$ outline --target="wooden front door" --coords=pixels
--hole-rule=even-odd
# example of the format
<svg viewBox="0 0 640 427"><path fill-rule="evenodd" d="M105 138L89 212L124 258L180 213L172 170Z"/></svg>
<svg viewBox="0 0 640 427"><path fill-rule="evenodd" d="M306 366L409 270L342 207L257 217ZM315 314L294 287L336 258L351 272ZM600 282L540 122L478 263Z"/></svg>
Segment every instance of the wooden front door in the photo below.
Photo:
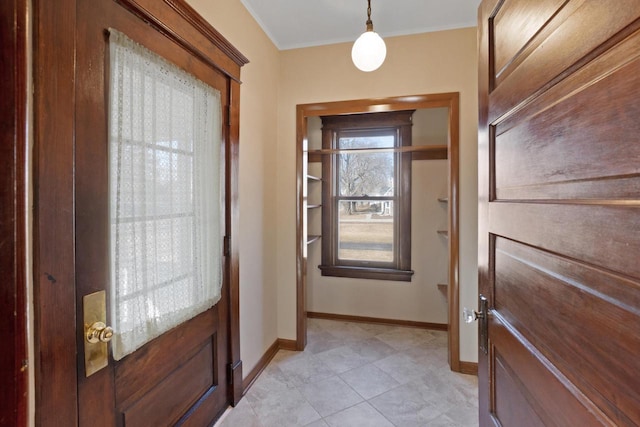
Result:
<svg viewBox="0 0 640 427"><path fill-rule="evenodd" d="M237 248L230 241L237 228L237 168L239 68L246 60L183 1L131 0L77 0L58 7L49 7L48 2L38 3L36 13L38 23L35 85L40 89L36 98L38 155L39 246L37 274L45 277L37 288L39 368L36 375L38 425L122 426L209 425L231 404L240 398L241 363L239 359ZM221 299L211 308L185 321L118 361L114 360L109 348L109 365L87 377L84 356L86 341L83 296L105 290L109 308L110 274L109 174L108 137L109 99L109 29L116 30L219 91L222 115L220 132L223 146L220 164L224 188L222 220L227 245L220 259L223 266ZM46 129L61 129L68 122L74 139L65 138L69 131L45 133ZM72 83L73 91L62 93L54 82ZM73 185L61 185L62 177L71 178ZM48 243L54 233L58 239L55 248ZM64 234L56 226L73 224ZM69 370L69 363L77 356L77 368ZM48 107L55 104L73 107L68 110ZM68 252L68 242L74 242L74 252ZM107 324L112 323L111 312L107 309ZM59 57L49 54L59 48ZM76 32L67 31L70 23Z"/></svg>
<svg viewBox="0 0 640 427"><path fill-rule="evenodd" d="M479 87L480 91L479 184L480 195L479 240L480 293L488 300L487 339L481 332L479 357L480 425L549 426L640 425L640 222L640 3L636 0L581 1L577 0L484 0L479 8Z"/></svg>

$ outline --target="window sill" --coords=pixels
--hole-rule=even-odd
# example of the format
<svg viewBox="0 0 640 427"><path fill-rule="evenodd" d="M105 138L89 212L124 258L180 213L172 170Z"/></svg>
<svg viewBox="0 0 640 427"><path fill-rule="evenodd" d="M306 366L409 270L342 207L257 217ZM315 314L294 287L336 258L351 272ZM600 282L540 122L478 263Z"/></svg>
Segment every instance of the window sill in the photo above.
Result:
<svg viewBox="0 0 640 427"><path fill-rule="evenodd" d="M365 267L343 266L335 266L321 265L319 266L322 276L328 276L352 278L383 280L396 281L411 281L414 270L401 270L386 268L373 268Z"/></svg>

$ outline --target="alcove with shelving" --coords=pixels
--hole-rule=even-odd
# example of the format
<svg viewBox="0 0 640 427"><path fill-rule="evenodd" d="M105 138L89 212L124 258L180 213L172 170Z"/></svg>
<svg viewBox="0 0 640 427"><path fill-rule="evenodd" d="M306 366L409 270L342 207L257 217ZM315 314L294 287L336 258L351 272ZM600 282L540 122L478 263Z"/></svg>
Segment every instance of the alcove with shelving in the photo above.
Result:
<svg viewBox="0 0 640 427"><path fill-rule="evenodd" d="M422 312L431 313L423 318L434 324L446 324L448 313L447 301L449 264L448 249L448 164L447 160L448 112L446 108L415 110L412 133L414 141L412 145L412 190L411 194L412 212L412 269L416 272L411 281L415 294L414 299L424 301ZM322 148L322 119L318 117L307 117L306 181L307 255L305 280L307 284L306 305L311 312L339 313L349 315L361 315L366 308L361 307L361 302L351 300L350 289L370 285L372 289L380 286L375 280L323 277L318 267L322 262L322 245L329 243L320 237L322 233L322 210L319 206L322 200L322 157L332 155Z"/></svg>
<svg viewBox="0 0 640 427"><path fill-rule="evenodd" d="M390 321L394 323L420 325L427 328L449 330L449 362L452 369L459 370L459 320L457 315L459 303L458 263L459 253L458 193L459 179L459 93L439 94L297 105L298 236L297 265L297 349L303 349L306 344L306 317L340 318L344 317ZM397 148L397 152L411 153L411 269L415 270L409 281L387 280L368 278L323 276L321 269L324 245L333 243L332 235L316 238L311 236L321 235L326 207L316 208L312 205L322 204L322 190L331 184L323 175L322 159L335 154L335 149L322 148L322 116L408 110L416 110L418 127L414 120L411 146ZM438 230L445 231L447 236L438 234Z"/></svg>
<svg viewBox="0 0 640 427"><path fill-rule="evenodd" d="M307 245L320 246L322 234L322 193L323 189L322 168L320 160L320 156L308 155L321 149L322 143L321 126L319 117L312 117L308 119L308 132L307 141L308 145L307 158L306 184L307 188L307 230L306 239Z"/></svg>
<svg viewBox="0 0 640 427"><path fill-rule="evenodd" d="M322 178L308 173L307 176L308 195L307 206L307 213L309 220L306 239L308 245L320 240L321 236L321 231L318 218L316 218L322 214L320 214L322 206L321 202ZM314 164L311 169L315 169Z"/></svg>
<svg viewBox="0 0 640 427"><path fill-rule="evenodd" d="M437 284L438 289L445 297L448 297L448 281L444 281ZM436 200L448 211L448 204L449 200L447 196L442 196ZM448 228L445 230L438 230L437 233L444 237L448 241Z"/></svg>

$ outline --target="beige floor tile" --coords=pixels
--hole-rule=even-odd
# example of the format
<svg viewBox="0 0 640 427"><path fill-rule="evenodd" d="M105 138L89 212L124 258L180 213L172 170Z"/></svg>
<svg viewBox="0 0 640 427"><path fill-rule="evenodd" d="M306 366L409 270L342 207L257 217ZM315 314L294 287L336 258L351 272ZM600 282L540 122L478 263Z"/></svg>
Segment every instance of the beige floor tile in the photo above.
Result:
<svg viewBox="0 0 640 427"><path fill-rule="evenodd" d="M373 364L369 364L362 367L341 374L341 378L365 399L369 399L388 391L400 385L396 380Z"/></svg>
<svg viewBox="0 0 640 427"><path fill-rule="evenodd" d="M273 393L282 392L291 389L295 389L295 385L292 380L288 377L276 366L269 366L267 370L266 368L248 391L245 398L251 402L254 402L266 398Z"/></svg>
<svg viewBox="0 0 640 427"><path fill-rule="evenodd" d="M356 352L350 346L346 345L317 354L316 356L321 360L335 372L338 374L363 366L368 363L367 359Z"/></svg>
<svg viewBox="0 0 640 427"><path fill-rule="evenodd" d="M335 326L329 329L325 328L331 335L346 342L351 342L363 340L371 337L375 335L375 332L366 329L361 326L363 325L359 323L345 322L336 322Z"/></svg>
<svg viewBox="0 0 640 427"><path fill-rule="evenodd" d="M305 351L314 354L320 353L326 351L343 346L345 342L341 339L337 338L325 330L321 330L308 335L308 342Z"/></svg>
<svg viewBox="0 0 640 427"><path fill-rule="evenodd" d="M281 362L277 365L292 384L299 385L320 381L331 377L335 375L335 371L317 357L309 354L305 357L297 358L294 360L288 360Z"/></svg>
<svg viewBox="0 0 640 427"><path fill-rule="evenodd" d="M305 426L306 427L329 427L327 423L322 419L321 419Z"/></svg>
<svg viewBox="0 0 640 427"><path fill-rule="evenodd" d="M394 427L393 424L366 402L362 403L325 418L330 427Z"/></svg>
<svg viewBox="0 0 640 427"><path fill-rule="evenodd" d="M293 389L282 392L274 393L267 397L250 403L259 421L265 427L299 427L321 419L321 417L317 412L305 399L297 389Z"/></svg>
<svg viewBox="0 0 640 427"><path fill-rule="evenodd" d="M394 389L370 400L368 402L396 426L411 427L422 427L428 422L442 415L444 411L436 402L424 400L420 393L417 393L415 387L411 384L407 384ZM446 406L446 410L451 409Z"/></svg>
<svg viewBox="0 0 640 427"><path fill-rule="evenodd" d="M445 413L445 416L450 419L455 423L460 426L473 425L477 422L479 416L478 411L477 405L472 405L468 403L467 404L461 405L451 409Z"/></svg>
<svg viewBox="0 0 640 427"><path fill-rule="evenodd" d="M376 335L386 333L394 330L400 327L393 325L379 324L371 323L357 323L359 327Z"/></svg>
<svg viewBox="0 0 640 427"><path fill-rule="evenodd" d="M397 352L394 348L381 341L376 336L353 344L349 344L350 349L351 348L368 363L377 361L394 354Z"/></svg>
<svg viewBox="0 0 640 427"><path fill-rule="evenodd" d="M381 334L376 335L376 338L387 344L397 350L404 350L425 344L437 338L431 332L423 329L413 328L397 328L397 329Z"/></svg>
<svg viewBox="0 0 640 427"><path fill-rule="evenodd" d="M332 377L332 378L311 384L307 384L299 387L302 394L307 400L321 416L325 417L332 414L354 405L363 401L362 397L357 393L339 377Z"/></svg>
<svg viewBox="0 0 640 427"><path fill-rule="evenodd" d="M238 426L249 427L263 427L255 413L246 399L242 399L235 408L234 407L218 425L221 427L234 427Z"/></svg>
<svg viewBox="0 0 640 427"><path fill-rule="evenodd" d="M388 374L401 384L405 384L428 373L430 369L429 365L418 364L405 354L399 353L373 363L379 368Z"/></svg>
<svg viewBox="0 0 640 427"><path fill-rule="evenodd" d="M305 352L279 351L248 392L244 399L218 423L218 427L460 427L473 427L478 425L478 406L477 377L450 372L447 359L447 332L394 326L336 321L321 319L308 319L308 344Z"/></svg>

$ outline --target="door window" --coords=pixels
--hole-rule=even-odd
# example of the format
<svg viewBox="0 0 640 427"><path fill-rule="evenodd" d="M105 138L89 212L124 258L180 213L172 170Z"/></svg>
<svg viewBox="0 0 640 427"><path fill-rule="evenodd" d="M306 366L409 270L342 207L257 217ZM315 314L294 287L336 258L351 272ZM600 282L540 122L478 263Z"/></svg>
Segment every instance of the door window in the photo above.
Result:
<svg viewBox="0 0 640 427"><path fill-rule="evenodd" d="M116 31L110 30L109 146L110 234L111 278L110 315L115 331L112 348L114 359L118 360L165 332L213 306L220 298L222 278L222 229L221 129L220 92Z"/></svg>

